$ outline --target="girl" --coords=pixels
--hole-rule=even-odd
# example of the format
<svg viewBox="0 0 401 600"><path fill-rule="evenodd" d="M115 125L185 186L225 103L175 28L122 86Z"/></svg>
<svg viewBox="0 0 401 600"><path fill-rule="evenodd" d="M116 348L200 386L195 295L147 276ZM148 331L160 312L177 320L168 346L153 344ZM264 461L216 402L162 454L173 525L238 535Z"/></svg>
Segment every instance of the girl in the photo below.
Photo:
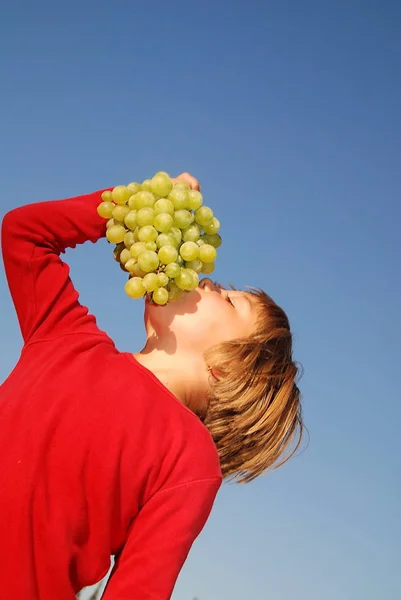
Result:
<svg viewBox="0 0 401 600"><path fill-rule="evenodd" d="M108 572L111 554L117 557L103 599L167 600L191 546L207 520L223 476L246 482L288 459L288 448L299 443L302 425L290 330L286 314L263 292L226 290L206 278L195 291L183 294L179 300L164 307L145 303L146 346L138 354L121 353L80 302L60 253L88 240L95 242L105 234L105 222L96 212L102 191L72 199L39 203L11 210L3 219L2 239L5 270L24 340L20 361L0 389L0 568L1 596L9 600L74 600L77 591L100 580ZM178 177L197 190L200 183L187 173Z"/></svg>

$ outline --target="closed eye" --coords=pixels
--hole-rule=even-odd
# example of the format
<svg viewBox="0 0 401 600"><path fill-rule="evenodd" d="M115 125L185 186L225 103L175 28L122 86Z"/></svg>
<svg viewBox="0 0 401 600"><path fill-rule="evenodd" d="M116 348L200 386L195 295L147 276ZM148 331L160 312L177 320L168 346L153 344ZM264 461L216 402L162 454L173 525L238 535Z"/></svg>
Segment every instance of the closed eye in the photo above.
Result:
<svg viewBox="0 0 401 600"><path fill-rule="evenodd" d="M230 297L230 296L227 295L226 297L226 301L230 303L231 305L231 306L235 307L234 303L233 302Z"/></svg>

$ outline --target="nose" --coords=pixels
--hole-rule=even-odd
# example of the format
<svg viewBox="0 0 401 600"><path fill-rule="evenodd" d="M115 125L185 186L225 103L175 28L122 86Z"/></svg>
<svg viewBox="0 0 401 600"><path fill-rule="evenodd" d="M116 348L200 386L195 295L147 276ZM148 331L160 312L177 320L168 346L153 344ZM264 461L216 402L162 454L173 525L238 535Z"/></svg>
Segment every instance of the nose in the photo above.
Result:
<svg viewBox="0 0 401 600"><path fill-rule="evenodd" d="M201 280L199 287L202 289L206 289L212 291L220 291L221 287L220 285L215 282L214 282L209 278L206 277Z"/></svg>
<svg viewBox="0 0 401 600"><path fill-rule="evenodd" d="M212 291L216 291L216 287L214 283L211 279L206 277L201 280L199 287L202 289L207 289Z"/></svg>

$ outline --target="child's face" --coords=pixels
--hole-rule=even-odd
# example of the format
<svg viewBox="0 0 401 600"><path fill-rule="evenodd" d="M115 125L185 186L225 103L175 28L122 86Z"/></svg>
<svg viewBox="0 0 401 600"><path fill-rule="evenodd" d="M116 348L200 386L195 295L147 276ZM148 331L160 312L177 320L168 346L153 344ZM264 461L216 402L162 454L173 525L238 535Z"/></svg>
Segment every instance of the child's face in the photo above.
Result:
<svg viewBox="0 0 401 600"><path fill-rule="evenodd" d="M251 336L255 330L258 313L257 299L251 294L240 291L227 290L214 283L210 279L204 278L196 290L182 294L179 300L162 307L146 303L145 322L148 335L154 334L169 341L169 346L174 352L174 344L176 349L203 352L214 345L226 341Z"/></svg>

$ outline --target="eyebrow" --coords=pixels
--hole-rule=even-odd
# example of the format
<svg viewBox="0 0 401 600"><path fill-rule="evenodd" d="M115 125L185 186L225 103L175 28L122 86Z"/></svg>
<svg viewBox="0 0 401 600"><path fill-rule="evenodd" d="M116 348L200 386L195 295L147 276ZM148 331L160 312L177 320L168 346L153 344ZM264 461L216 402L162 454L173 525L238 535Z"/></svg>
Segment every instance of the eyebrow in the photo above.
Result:
<svg viewBox="0 0 401 600"><path fill-rule="evenodd" d="M244 293L240 296L239 296L240 298L245 299L246 303L247 303L248 307L252 313L254 310L255 306L253 302L251 302L250 298ZM234 297L234 303L235 301L236 297L235 299Z"/></svg>
<svg viewBox="0 0 401 600"><path fill-rule="evenodd" d="M240 298L244 298L246 301L249 309L251 313L254 313L256 309L256 303L250 299L251 295L254 299L254 295L250 294L250 293L236 287L232 285L230 285L232 291L241 293ZM234 299L234 303L235 305L235 301L238 296L237 295ZM218 282L216 282L219 286ZM223 289L221 285L220 287Z"/></svg>
<svg viewBox="0 0 401 600"><path fill-rule="evenodd" d="M248 293L246 297L250 305L252 314L258 319L260 317L261 309L262 311L262 306L261 302L259 298L256 294Z"/></svg>

